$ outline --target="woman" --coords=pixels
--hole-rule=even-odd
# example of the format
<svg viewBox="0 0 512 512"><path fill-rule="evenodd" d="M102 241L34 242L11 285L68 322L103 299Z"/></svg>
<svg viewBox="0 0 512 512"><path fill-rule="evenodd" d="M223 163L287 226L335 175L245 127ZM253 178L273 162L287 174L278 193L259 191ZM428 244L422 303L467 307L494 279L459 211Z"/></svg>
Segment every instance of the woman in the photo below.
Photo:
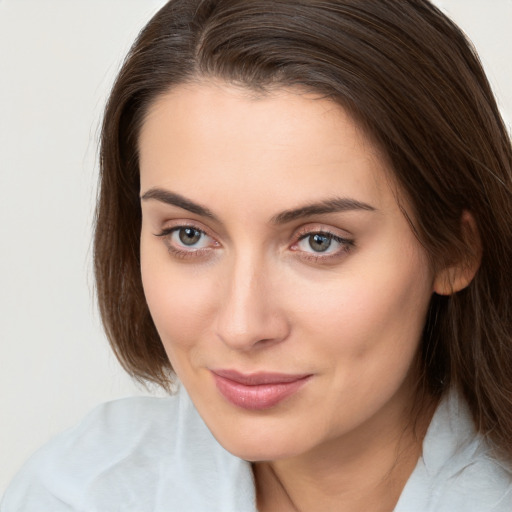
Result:
<svg viewBox="0 0 512 512"><path fill-rule="evenodd" d="M95 267L100 308L107 333L121 364L136 378L179 390L168 399L131 399L101 406L78 427L49 444L26 466L6 496L2 510L237 510L507 511L512 508L512 356L510 307L512 283L512 148L488 84L477 59L461 32L426 0L314 0L172 0L153 18L135 43L119 75L105 113L101 152L102 171L95 243Z"/></svg>

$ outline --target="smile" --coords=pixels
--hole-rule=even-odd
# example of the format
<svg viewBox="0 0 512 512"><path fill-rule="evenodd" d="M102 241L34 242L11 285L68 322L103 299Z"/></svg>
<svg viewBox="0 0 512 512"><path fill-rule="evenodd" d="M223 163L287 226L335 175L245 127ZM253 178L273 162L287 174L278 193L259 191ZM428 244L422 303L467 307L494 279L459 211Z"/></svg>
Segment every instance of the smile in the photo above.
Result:
<svg viewBox="0 0 512 512"><path fill-rule="evenodd" d="M244 374L231 370L216 370L212 372L217 388L224 398L232 404L238 407L249 410L263 410L271 408L295 393L309 380L312 375L308 374L296 375L269 373Z"/></svg>

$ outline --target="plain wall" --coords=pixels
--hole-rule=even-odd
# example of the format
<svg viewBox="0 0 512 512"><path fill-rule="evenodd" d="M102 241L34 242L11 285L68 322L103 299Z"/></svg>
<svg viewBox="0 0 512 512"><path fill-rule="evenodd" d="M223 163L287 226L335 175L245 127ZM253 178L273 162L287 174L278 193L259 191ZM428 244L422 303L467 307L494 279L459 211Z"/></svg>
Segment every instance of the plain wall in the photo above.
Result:
<svg viewBox="0 0 512 512"><path fill-rule="evenodd" d="M165 0L0 0L0 408L0 495L23 461L39 446L56 433L74 424L97 403L126 395L145 393L125 376L112 355L100 326L93 295L91 264L91 228L97 177L97 142L101 112L113 79L122 59L139 30ZM512 0L437 0L438 4L457 21L471 38L479 51L509 127L512 115Z"/></svg>

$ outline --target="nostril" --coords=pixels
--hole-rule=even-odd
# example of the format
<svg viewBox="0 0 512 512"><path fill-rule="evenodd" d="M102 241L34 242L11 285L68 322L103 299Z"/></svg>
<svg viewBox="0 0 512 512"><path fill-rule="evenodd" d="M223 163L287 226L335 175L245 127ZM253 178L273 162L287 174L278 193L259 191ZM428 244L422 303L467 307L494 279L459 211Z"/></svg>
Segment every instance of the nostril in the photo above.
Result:
<svg viewBox="0 0 512 512"><path fill-rule="evenodd" d="M273 315L272 318L263 319L259 321L252 318L250 322L244 322L244 325L239 324L238 326L233 324L233 317L230 317L231 325L227 323L219 322L217 330L217 336L222 343L233 349L240 350L255 350L266 347L281 342L288 337L289 330L288 325L284 316Z"/></svg>

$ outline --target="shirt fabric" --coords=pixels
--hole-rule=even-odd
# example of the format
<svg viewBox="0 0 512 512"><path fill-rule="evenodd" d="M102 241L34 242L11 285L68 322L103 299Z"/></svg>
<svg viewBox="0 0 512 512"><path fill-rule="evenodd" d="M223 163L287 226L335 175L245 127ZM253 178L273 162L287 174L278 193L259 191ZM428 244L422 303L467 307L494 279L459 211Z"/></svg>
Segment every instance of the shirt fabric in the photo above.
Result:
<svg viewBox="0 0 512 512"><path fill-rule="evenodd" d="M9 487L0 506L0 512L211 512L256 512L254 482L250 464L225 451L214 438L198 414L183 388L176 395L165 398L136 397L113 401L99 406L76 427L60 435L37 452L25 465ZM489 455L490 451L484 440L476 434L467 406L453 391L440 404L429 427L423 446L423 453L405 487L394 512L512 512L512 472Z"/></svg>

